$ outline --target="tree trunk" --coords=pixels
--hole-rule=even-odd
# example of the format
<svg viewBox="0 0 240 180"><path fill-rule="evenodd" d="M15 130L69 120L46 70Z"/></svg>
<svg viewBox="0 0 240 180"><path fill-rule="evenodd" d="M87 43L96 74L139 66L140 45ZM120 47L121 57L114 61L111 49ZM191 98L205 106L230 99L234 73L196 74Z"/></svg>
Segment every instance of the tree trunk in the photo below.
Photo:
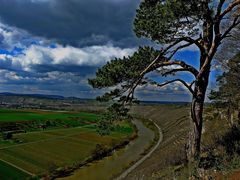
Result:
<svg viewBox="0 0 240 180"><path fill-rule="evenodd" d="M238 108L238 125L240 125L240 110Z"/></svg>
<svg viewBox="0 0 240 180"><path fill-rule="evenodd" d="M231 109L231 106L228 106L227 111L227 120L229 123L230 127L232 127L236 124L234 122L233 115L234 111L232 107Z"/></svg>
<svg viewBox="0 0 240 180"><path fill-rule="evenodd" d="M200 153L201 141L202 130L203 124L203 110L204 102L206 91L208 84L208 73L206 73L204 79L203 77L200 81L196 82L194 91L195 93L195 95L193 97L191 107L191 130L189 134L188 152L187 153L188 161L190 161L190 162L199 158Z"/></svg>
<svg viewBox="0 0 240 180"><path fill-rule="evenodd" d="M195 98L193 98L191 108L191 130L189 134L188 155L188 160L191 161L192 161L199 158L200 152L201 136L202 132L202 124L203 119L202 116L203 110L203 106L204 102L200 102Z"/></svg>

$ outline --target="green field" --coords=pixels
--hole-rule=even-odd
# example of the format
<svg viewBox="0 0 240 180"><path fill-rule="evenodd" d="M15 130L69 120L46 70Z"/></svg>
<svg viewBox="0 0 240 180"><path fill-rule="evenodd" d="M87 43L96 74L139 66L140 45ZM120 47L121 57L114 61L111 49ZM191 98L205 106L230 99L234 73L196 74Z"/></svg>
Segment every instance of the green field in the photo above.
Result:
<svg viewBox="0 0 240 180"><path fill-rule="evenodd" d="M98 119L99 117L100 116L92 113L74 112L58 112L50 111L30 110L16 110L4 109L0 109L0 122L9 122L28 121L32 121L36 120L36 121L55 120L63 120L78 119L85 120L89 121Z"/></svg>
<svg viewBox="0 0 240 180"><path fill-rule="evenodd" d="M12 179L17 180L24 179L28 177L30 176L28 174L23 172L24 171L19 170L16 168L14 168L14 167L7 164L1 161L0 162L0 179L3 180L7 179L10 180L14 180Z"/></svg>
<svg viewBox="0 0 240 180"><path fill-rule="evenodd" d="M133 130L131 126L128 123L124 122L113 132L108 136L101 136L96 132L96 128L94 122L97 121L100 116L95 114L87 113L65 112L36 111L10 110L2 109L0 112L0 121L8 122L30 121L34 120L38 121L53 120L58 120L71 121L78 120L89 121L89 124L77 127L50 129L17 134L13 134L12 140L0 140L0 179L6 180L11 179L23 179L27 175L14 167L19 167L32 174L37 175L42 175L47 174L51 171L61 167L70 167L83 162L90 158L98 143L107 147L111 147L115 143L122 141L132 134ZM12 167L2 161L4 161L16 166Z"/></svg>

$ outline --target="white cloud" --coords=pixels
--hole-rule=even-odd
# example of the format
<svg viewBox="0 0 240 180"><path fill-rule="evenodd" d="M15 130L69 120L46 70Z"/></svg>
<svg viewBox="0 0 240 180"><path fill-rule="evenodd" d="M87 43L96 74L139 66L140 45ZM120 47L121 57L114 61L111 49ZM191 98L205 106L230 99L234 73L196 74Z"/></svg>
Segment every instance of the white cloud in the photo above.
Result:
<svg viewBox="0 0 240 180"><path fill-rule="evenodd" d="M23 77L22 77L16 74L18 73L15 72L9 72L5 73L5 78L11 80L23 80Z"/></svg>
<svg viewBox="0 0 240 180"><path fill-rule="evenodd" d="M146 93L149 92L154 92L162 94L168 93L169 94L189 94L189 93L185 86L180 82L177 81L166 85L162 87L159 87L155 85L149 85L149 84L145 86L140 86L137 88L137 92L138 91L142 92L141 91ZM167 81L162 81L164 82L160 82L160 84L165 82Z"/></svg>
<svg viewBox="0 0 240 180"><path fill-rule="evenodd" d="M57 94L65 93L65 88L72 87L67 91L77 96L82 90L87 96L91 89L86 79L91 78L95 68L104 64L108 61L112 59L130 55L137 49L133 48L125 48L115 47L110 44L99 46L92 46L80 48L69 46L65 46L50 41L44 38L33 36L27 32L17 28L6 25L0 22L0 49L5 50L0 53L0 83L1 85L0 90L14 92L20 89L24 86L29 87L27 91L26 88L23 92L31 91L31 89L39 93L45 93L45 89L49 93L53 92ZM91 66L92 71L80 72L76 72L68 69L75 66ZM46 65L54 68L49 70L43 71L39 70L36 65ZM58 67L64 68L64 71L58 71ZM95 92L94 93L99 95L99 91Z"/></svg>
<svg viewBox="0 0 240 180"><path fill-rule="evenodd" d="M55 48L46 47L37 45L32 45L22 52L24 53L17 56L12 56L13 64L21 64L22 68L26 71L31 71L32 65L67 65L90 66L99 66L104 64L108 61L116 57L121 58L125 56L131 55L135 50L134 48L130 49L128 48L122 49L118 47L114 47L109 45L103 46L93 46L82 48L77 48L70 46L62 47L64 46L59 45Z"/></svg>
<svg viewBox="0 0 240 180"><path fill-rule="evenodd" d="M133 48L123 48L115 47L111 45L93 46L78 48L70 46L63 46L59 44L56 44L56 47L52 48L48 46L52 43L48 40L43 38L35 37L23 30L13 27L7 25L0 22L0 32L1 40L0 44L1 48L5 49L9 51L13 51L15 47L23 49L21 53L4 54L0 54L0 64L7 63L12 66L8 68L17 69L21 69L27 71L31 71L31 67L34 65L59 65L98 66L105 64L108 61L116 57L119 58L130 55L137 49Z"/></svg>
<svg viewBox="0 0 240 180"><path fill-rule="evenodd" d="M24 48L30 44L33 40L33 38L36 39L38 39L37 38L30 35L30 34L23 30L10 26L7 25L0 22L0 47L7 50L11 50L15 47Z"/></svg>

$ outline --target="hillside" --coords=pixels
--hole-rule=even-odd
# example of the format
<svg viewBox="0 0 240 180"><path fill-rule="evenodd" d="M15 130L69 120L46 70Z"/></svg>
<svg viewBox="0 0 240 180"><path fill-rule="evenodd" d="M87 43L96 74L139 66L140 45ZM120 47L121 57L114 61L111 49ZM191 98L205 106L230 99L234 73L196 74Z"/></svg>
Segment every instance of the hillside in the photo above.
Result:
<svg viewBox="0 0 240 180"><path fill-rule="evenodd" d="M204 116L205 121L204 123L202 143L202 151L201 158L197 164L187 164L186 158L184 152L188 138L189 122L190 121L189 114L189 106L173 105L156 105L154 106L138 106L134 107L132 113L138 116L153 120L155 122L163 129L163 141L150 158L145 161L131 173L128 175L127 179L171 179L175 178L180 179L187 179L191 176L197 179L219 179L226 178L235 180L240 175L240 146L239 148L240 140L240 128L238 127L231 129L225 117L221 115L221 109L217 109L211 106L205 107ZM235 115L235 119L237 119L237 112Z"/></svg>
<svg viewBox="0 0 240 180"><path fill-rule="evenodd" d="M153 153L151 157L144 162L137 168L133 172L129 174L127 179L140 179L144 177L153 178L164 177L165 171L170 165L177 163L181 163L184 159L183 155L184 149L184 144L187 140L188 126L189 119L188 118L188 106L162 105L156 105L154 106L137 106L133 108L133 114L148 119L150 119L157 123L161 128L163 132L163 140L158 149Z"/></svg>

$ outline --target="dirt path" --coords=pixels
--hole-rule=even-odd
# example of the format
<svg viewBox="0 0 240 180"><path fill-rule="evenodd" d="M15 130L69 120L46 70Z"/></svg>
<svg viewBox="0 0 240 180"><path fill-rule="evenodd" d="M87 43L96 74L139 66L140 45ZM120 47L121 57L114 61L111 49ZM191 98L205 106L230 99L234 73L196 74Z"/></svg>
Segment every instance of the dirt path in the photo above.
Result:
<svg viewBox="0 0 240 180"><path fill-rule="evenodd" d="M151 120L157 128L159 132L159 139L157 143L154 147L149 153L144 156L133 165L122 173L119 177L116 178L116 180L120 180L125 179L126 176L130 173L142 163L148 158L152 155L152 154L158 147L162 141L163 139L163 134L161 129L156 123Z"/></svg>

